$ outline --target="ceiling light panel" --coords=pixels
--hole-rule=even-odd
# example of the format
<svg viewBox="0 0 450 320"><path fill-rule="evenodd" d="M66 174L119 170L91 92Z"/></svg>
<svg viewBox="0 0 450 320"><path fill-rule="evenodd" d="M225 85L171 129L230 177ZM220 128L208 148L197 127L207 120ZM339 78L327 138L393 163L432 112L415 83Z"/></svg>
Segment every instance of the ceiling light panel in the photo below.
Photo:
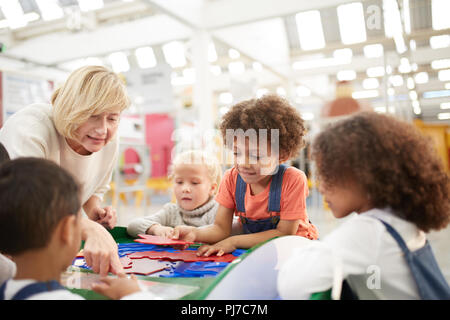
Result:
<svg viewBox="0 0 450 320"><path fill-rule="evenodd" d="M384 52L384 49L382 44L374 44L370 45L366 45L363 49L365 57L370 58L375 58L383 56Z"/></svg>

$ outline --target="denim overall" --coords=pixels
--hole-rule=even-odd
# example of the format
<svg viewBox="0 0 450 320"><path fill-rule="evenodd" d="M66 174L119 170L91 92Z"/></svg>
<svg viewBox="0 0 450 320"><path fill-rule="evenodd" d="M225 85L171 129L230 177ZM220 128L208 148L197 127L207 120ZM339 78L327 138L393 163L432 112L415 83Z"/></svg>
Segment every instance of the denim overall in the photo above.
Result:
<svg viewBox="0 0 450 320"><path fill-rule="evenodd" d="M15 294L10 300L24 300L31 296L39 293L48 292L56 290L66 289L57 282L58 281L53 280L46 282L39 282L30 284L24 287ZM0 300L5 300L5 296L6 282L0 287Z"/></svg>
<svg viewBox="0 0 450 320"><path fill-rule="evenodd" d="M409 250L404 241L395 229L385 222L379 219L385 226L387 230L396 241L400 247L404 254L404 256L413 276L418 288L419 296L424 300L450 300L450 288L439 267L435 258L428 240L423 247L413 252Z"/></svg>
<svg viewBox="0 0 450 320"><path fill-rule="evenodd" d="M273 229L275 229L280 219L280 215L274 215L268 218L257 220L248 218L242 215L245 211L245 196L247 184L243 180L238 173L237 177L235 195L237 211L241 213L240 218L243 228L244 233L255 233ZM277 173L272 178L269 194L268 212L280 212L281 188L284 173L288 166L280 164Z"/></svg>

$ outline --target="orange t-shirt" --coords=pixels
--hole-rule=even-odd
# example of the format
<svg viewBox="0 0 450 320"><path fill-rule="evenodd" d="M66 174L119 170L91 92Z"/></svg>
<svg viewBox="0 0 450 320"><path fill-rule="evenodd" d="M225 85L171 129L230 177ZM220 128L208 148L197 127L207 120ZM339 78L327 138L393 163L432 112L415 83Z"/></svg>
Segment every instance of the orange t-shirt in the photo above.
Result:
<svg viewBox="0 0 450 320"><path fill-rule="evenodd" d="M270 189L271 181L263 191L255 195L251 194L249 185L247 184L245 199L245 206L246 212L242 214L248 218L256 220L265 219L273 215L279 215L281 220L295 220L299 219L300 223L297 231L297 235L312 239L317 239L318 235L317 228L309 222L308 216L306 210L306 198L308 195L307 178L303 172L294 167L288 167L284 174L281 189L280 212L268 212L269 193ZM233 209L235 215L239 216L241 213L236 210L235 191L238 172L234 167L225 172L215 199L221 205L229 209Z"/></svg>

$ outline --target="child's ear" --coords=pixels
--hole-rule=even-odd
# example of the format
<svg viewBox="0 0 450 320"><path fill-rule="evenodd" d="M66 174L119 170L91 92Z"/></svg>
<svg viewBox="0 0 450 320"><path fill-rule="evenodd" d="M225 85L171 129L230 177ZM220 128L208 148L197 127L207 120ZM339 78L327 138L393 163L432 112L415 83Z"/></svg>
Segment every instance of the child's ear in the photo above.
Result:
<svg viewBox="0 0 450 320"><path fill-rule="evenodd" d="M289 157L285 155L281 156L281 154L279 158L279 163L281 164L285 162L289 159Z"/></svg>
<svg viewBox="0 0 450 320"><path fill-rule="evenodd" d="M72 242L75 235L76 229L76 220L77 216L75 215L70 215L63 218L60 222L60 238L61 240L64 244L68 244Z"/></svg>
<svg viewBox="0 0 450 320"><path fill-rule="evenodd" d="M216 191L217 187L217 183L213 183L212 185L211 183L210 195L214 195Z"/></svg>

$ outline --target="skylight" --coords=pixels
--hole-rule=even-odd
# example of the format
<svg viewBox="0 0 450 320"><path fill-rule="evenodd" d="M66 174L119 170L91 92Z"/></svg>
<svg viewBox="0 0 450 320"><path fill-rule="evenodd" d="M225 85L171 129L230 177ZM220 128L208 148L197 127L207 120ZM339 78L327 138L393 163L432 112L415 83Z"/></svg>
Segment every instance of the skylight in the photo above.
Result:
<svg viewBox="0 0 450 320"><path fill-rule="evenodd" d="M104 5L103 0L78 0L79 8L80 6L81 11L90 11L99 9L103 7Z"/></svg>
<svg viewBox="0 0 450 320"><path fill-rule="evenodd" d="M435 30L440 30L450 28L450 20L448 16L448 14L450 11L450 1L446 0L432 0L431 6L432 8L432 28Z"/></svg>
<svg viewBox="0 0 450 320"><path fill-rule="evenodd" d="M28 24L27 23L26 19L24 17L24 13L22 8L18 0L0 0L0 5L1 9L3 12L3 14L8 22L8 26L12 29L16 29L22 27L23 27Z"/></svg>
<svg viewBox="0 0 450 320"><path fill-rule="evenodd" d="M58 0L35 0L36 3L41 13L42 17L43 20L48 21L58 19L63 17L64 16L64 12L58 3Z"/></svg>
<svg viewBox="0 0 450 320"><path fill-rule="evenodd" d="M152 48L147 46L148 47L143 47L136 49L135 53L139 67L144 68L150 68L156 66L157 62Z"/></svg>
<svg viewBox="0 0 450 320"><path fill-rule="evenodd" d="M366 34L364 14L363 6L361 2L357 2L338 6L337 9L341 39L344 44L351 44L358 43L366 41Z"/></svg>
<svg viewBox="0 0 450 320"><path fill-rule="evenodd" d="M309 11L297 13L295 17L299 36L300 45L303 50L310 50L319 49L325 47L325 42L324 38L322 25L321 21L320 12L316 10L312 10L314 11Z"/></svg>
<svg viewBox="0 0 450 320"><path fill-rule="evenodd" d="M172 68L182 67L182 66L186 65L186 59L184 53L184 47L183 43L177 41L173 41L164 45L162 48L163 52L166 62L172 66Z"/></svg>
<svg viewBox="0 0 450 320"><path fill-rule="evenodd" d="M130 67L126 54L122 52L113 52L115 53L111 53L108 57L111 63L113 71L117 73L129 71Z"/></svg>

